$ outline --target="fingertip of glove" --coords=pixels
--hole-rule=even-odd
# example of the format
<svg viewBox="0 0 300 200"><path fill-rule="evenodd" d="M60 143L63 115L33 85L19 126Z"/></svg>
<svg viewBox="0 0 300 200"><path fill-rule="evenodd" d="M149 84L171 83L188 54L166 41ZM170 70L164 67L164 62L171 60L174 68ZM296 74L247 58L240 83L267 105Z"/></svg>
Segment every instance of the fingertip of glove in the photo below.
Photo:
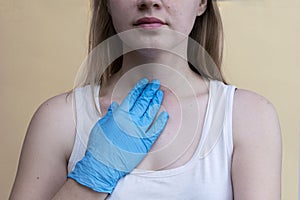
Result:
<svg viewBox="0 0 300 200"><path fill-rule="evenodd" d="M159 116L158 118L161 124L162 122L167 123L165 122L169 119L169 115L167 111L162 111Z"/></svg>
<svg viewBox="0 0 300 200"><path fill-rule="evenodd" d="M158 79L154 79L150 82L153 84L155 84L160 85L160 81Z"/></svg>
<svg viewBox="0 0 300 200"><path fill-rule="evenodd" d="M149 80L145 77L141 79L138 81L138 84L142 84L143 85L147 83L148 83Z"/></svg>
<svg viewBox="0 0 300 200"><path fill-rule="evenodd" d="M158 89L160 90L158 90L156 95L161 98L163 98L164 94L162 90Z"/></svg>
<svg viewBox="0 0 300 200"><path fill-rule="evenodd" d="M164 111L162 112L165 118L168 119L169 119L169 115L167 111Z"/></svg>

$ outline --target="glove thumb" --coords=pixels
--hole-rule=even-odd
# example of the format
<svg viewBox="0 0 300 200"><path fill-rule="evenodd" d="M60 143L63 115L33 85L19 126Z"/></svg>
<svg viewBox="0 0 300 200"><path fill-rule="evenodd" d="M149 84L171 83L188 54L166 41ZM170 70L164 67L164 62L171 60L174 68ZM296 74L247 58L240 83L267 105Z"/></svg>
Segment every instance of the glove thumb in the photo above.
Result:
<svg viewBox="0 0 300 200"><path fill-rule="evenodd" d="M107 120L108 119L110 118L117 109L119 106L117 102L113 101L110 105L107 112L99 121L100 125L104 124Z"/></svg>
<svg viewBox="0 0 300 200"><path fill-rule="evenodd" d="M119 104L115 101L113 101L110 105L108 109L108 113L110 113L110 114L116 111L116 110L119 106Z"/></svg>

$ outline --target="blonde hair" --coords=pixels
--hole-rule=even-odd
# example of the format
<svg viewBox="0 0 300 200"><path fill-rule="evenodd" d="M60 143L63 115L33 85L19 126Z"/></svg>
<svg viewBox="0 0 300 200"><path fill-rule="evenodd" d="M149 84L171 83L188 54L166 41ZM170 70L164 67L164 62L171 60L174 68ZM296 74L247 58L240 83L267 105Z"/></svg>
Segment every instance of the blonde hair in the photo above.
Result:
<svg viewBox="0 0 300 200"><path fill-rule="evenodd" d="M195 49L194 45L188 46L188 61L190 56L198 59L198 66L196 67L189 63L190 68L196 73L205 78L222 81L222 82L226 83L222 74L221 69L223 50L223 29L220 14L217 6L215 0L207 0L207 6L206 10L202 15L197 17L189 37L198 42L210 57L209 60L199 49ZM107 8L107 0L91 0L91 21L90 23L88 51L90 53L102 42L111 37L117 34L114 28L111 17ZM110 76L119 71L122 65L122 55L108 66L102 74L98 64L90 64L86 66L84 78L81 82L81 86L87 85L91 85L93 97L94 95L94 85L102 85L106 83L110 77ZM215 63L211 66L211 60ZM110 51L109 47L106 51Z"/></svg>

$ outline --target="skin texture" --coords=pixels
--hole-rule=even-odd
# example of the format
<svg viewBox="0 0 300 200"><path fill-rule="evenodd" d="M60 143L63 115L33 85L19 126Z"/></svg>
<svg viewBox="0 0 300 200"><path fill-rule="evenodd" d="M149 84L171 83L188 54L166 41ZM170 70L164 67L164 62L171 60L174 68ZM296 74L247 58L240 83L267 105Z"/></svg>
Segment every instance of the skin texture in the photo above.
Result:
<svg viewBox="0 0 300 200"><path fill-rule="evenodd" d="M29 125L24 142L15 181L10 198L15 200L22 199L104 199L107 194L97 193L72 181L66 179L68 162L73 146L75 138L75 127L72 108L72 95L67 98L65 93L51 98L43 103L36 111ZM281 134L277 114L271 103L263 97L250 91L239 89L235 92L233 112L233 136L234 150L232 164L232 176L234 200L279 200L281 188ZM144 16L154 16L169 23L167 28L188 34L192 27L195 17L202 14L205 10L206 1L202 1L202 4L195 0L130 0L126 1L120 0L110 0L108 5L117 31L122 31L133 28L132 22ZM187 77L194 81L195 85L200 85L197 89L200 104L202 108L200 112L204 116L207 99L207 89L204 85L203 80L190 71L184 63L179 66L174 66ZM125 70L115 76L110 83L104 96L99 99L104 113L109 103L108 100L111 95L114 83L124 74ZM165 93L165 98L163 103L167 108L172 109L176 107L172 93L165 88L161 88ZM134 64L133 58L144 55L134 53L124 58L122 69L127 69ZM189 159L197 145L196 142L189 153L181 160L170 168L182 165ZM176 119L172 122L170 112L170 122L166 126L175 127ZM143 166L151 166L151 160L146 160ZM164 141L158 141L157 149L162 145ZM144 56L141 60L146 59L153 60Z"/></svg>

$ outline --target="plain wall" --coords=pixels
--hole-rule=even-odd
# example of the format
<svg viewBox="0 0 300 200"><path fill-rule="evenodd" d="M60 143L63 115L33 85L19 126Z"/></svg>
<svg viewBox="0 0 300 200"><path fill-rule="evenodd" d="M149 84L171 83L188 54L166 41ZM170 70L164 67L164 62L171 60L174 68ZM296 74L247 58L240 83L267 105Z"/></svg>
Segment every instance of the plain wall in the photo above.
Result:
<svg viewBox="0 0 300 200"><path fill-rule="evenodd" d="M51 97L72 88L76 73L87 52L88 18L88 1L70 0L29 0L25 1L17 0L12 1L0 0L0 90L1 94L0 115L1 132L0 137L0 199L7 199L15 176L18 160L26 130L32 116L42 102ZM299 59L300 47L300 11L300 0L283 1L277 0L262 1L232 0L219 3L223 19L225 34L224 72L228 82L242 88L253 90L269 99L274 105L278 112L282 129L283 145L283 176L282 182L283 200L297 199L298 169L298 136L300 132L300 63Z"/></svg>

